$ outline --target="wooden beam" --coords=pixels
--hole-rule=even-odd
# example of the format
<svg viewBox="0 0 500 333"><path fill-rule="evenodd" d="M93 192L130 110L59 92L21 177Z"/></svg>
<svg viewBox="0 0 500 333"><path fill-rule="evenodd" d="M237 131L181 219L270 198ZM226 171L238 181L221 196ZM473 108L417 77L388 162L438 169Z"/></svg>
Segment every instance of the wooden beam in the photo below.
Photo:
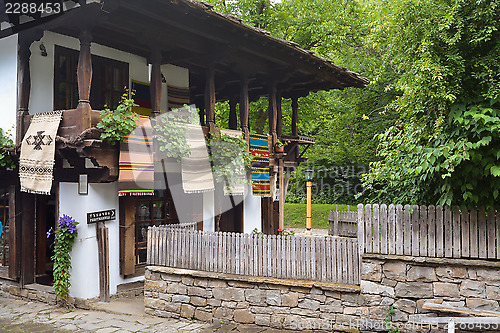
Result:
<svg viewBox="0 0 500 333"><path fill-rule="evenodd" d="M234 97L229 100L229 105L230 107L228 125L229 129L237 130L237 113L236 109L237 101Z"/></svg>
<svg viewBox="0 0 500 333"><path fill-rule="evenodd" d="M278 170L279 176L278 180L279 184L279 210L278 212L279 216L278 220L279 226L283 231L284 227L284 213L285 195L286 193L284 177L284 167L283 162L284 164L283 158L279 158L279 163Z"/></svg>
<svg viewBox="0 0 500 333"><path fill-rule="evenodd" d="M80 42L80 50L77 71L77 75L79 98L77 109L80 114L80 118L77 124L80 133L91 127L91 115L90 92L92 77L91 47L92 35L88 29L85 29L81 31L79 38Z"/></svg>
<svg viewBox="0 0 500 333"><path fill-rule="evenodd" d="M19 192L19 190L16 191L16 185L10 185L9 188L9 278L13 279L17 279L19 276L19 243L21 234L18 230L19 221L16 217L16 192Z"/></svg>
<svg viewBox="0 0 500 333"><path fill-rule="evenodd" d="M17 57L18 57L17 80L17 94L18 100L16 120L16 144L20 144L27 129L24 126L23 117L29 114L28 110L29 104L31 82L30 77L30 57L31 55L30 46L34 40L30 34L23 33L19 34L18 43L18 52Z"/></svg>
<svg viewBox="0 0 500 333"><path fill-rule="evenodd" d="M269 87L269 94L268 98L269 104L268 108L269 126L269 132L272 138L271 141L271 146L274 148L277 138L276 126L277 122L277 106L276 102L277 100L277 96L276 83L272 82Z"/></svg>
<svg viewBox="0 0 500 333"><path fill-rule="evenodd" d="M162 90L161 67L161 62L162 58L160 48L155 47L152 52L151 59L152 63L151 72L150 93L151 97L152 113L152 117L156 117L160 114L160 110Z"/></svg>
<svg viewBox="0 0 500 333"><path fill-rule="evenodd" d="M206 75L205 98L205 105L206 119L207 125L211 131L215 130L215 101L216 103L215 94L215 67L213 63L206 69Z"/></svg>
<svg viewBox="0 0 500 333"><path fill-rule="evenodd" d="M244 74L241 79L240 88L240 99L239 103L240 121L240 125L241 129L244 133L246 138L248 138L249 130L249 80L248 75Z"/></svg>
<svg viewBox="0 0 500 333"><path fill-rule="evenodd" d="M276 115L277 120L276 127L276 131L278 138L281 138L283 125L282 112L282 101L281 92L278 91L276 95L276 105L277 117Z"/></svg>

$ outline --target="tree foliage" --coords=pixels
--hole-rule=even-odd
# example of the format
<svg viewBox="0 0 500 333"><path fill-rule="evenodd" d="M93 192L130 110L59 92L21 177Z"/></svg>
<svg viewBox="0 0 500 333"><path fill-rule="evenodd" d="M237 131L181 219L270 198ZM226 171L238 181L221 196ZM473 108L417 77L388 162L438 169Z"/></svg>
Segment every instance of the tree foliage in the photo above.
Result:
<svg viewBox="0 0 500 333"><path fill-rule="evenodd" d="M499 1L494 0L464 1L427 1L404 1L399 13L400 21L393 29L391 57L402 75L396 86L404 94L389 106L402 116L397 123L378 137L381 141L379 154L383 159L374 163L372 172L365 177L368 198L387 201L424 204L436 204L499 207L500 171L500 99L500 53L499 34L500 22Z"/></svg>

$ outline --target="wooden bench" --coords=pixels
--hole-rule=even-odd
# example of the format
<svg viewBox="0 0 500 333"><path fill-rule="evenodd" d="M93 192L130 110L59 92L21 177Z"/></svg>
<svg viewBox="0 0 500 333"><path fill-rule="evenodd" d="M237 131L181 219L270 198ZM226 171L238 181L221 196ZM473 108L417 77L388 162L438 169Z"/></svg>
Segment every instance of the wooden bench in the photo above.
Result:
<svg viewBox="0 0 500 333"><path fill-rule="evenodd" d="M348 211L338 211L336 204L335 210L329 210L329 229L328 234L332 236L349 237L357 237L357 211L350 211L350 205L347 206Z"/></svg>
<svg viewBox="0 0 500 333"><path fill-rule="evenodd" d="M448 333L454 333L457 325L466 325L465 329L471 329L478 326L482 331L491 329L496 330L500 330L500 312L495 311L479 310L470 309L465 307L459 307L435 303L429 302L425 302L422 308L424 309L436 311L440 312L455 313L476 316L474 317L434 317L422 318L420 322L422 324L447 324Z"/></svg>

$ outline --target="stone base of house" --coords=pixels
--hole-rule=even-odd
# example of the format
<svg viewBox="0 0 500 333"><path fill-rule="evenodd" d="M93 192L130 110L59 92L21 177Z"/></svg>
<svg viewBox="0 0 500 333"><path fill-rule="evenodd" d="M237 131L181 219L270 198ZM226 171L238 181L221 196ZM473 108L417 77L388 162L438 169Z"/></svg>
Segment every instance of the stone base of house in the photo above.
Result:
<svg viewBox="0 0 500 333"><path fill-rule="evenodd" d="M232 322L259 325L282 329L291 329L301 331L316 329L330 331L355 331L356 322L359 318L359 287L343 285L320 283L311 281L289 280L213 273L155 266L147 267L144 294L146 313L163 317L174 317L193 318L206 322Z"/></svg>
<svg viewBox="0 0 500 333"><path fill-rule="evenodd" d="M370 319L385 319L389 308L393 306L392 322L402 325L406 323L419 323L424 317L437 316L460 316L460 313L445 313L422 309L425 302L437 303L453 307L465 307L472 310L500 312L500 262L495 262L484 260L412 257L405 256L375 255L365 254L362 261L361 278L361 294L364 300L363 311ZM500 326L496 330L493 326L488 330L477 326L476 331L500 331Z"/></svg>
<svg viewBox="0 0 500 333"><path fill-rule="evenodd" d="M54 291L52 287L38 284L27 285L22 289L17 282L0 278L0 292L4 295L17 297L28 300L37 301L54 305L60 302L57 299ZM83 309L90 309L89 304L98 300L96 299L82 299L69 296L67 300L68 305Z"/></svg>
<svg viewBox="0 0 500 333"><path fill-rule="evenodd" d="M425 318L438 316L457 317L460 313L434 311L423 309L424 303L431 302L454 307L465 307L472 310L500 312L500 263L483 260L469 260L399 256L363 255L360 287L295 280L289 280L213 273L154 266L147 267L144 288L146 312L155 316L193 318L202 321L249 323L281 329L364 332L389 331L390 327L399 328L401 332L446 332L446 326L421 324ZM489 326L467 327L467 331L500 332L500 327ZM456 325L457 331L463 331L464 327Z"/></svg>

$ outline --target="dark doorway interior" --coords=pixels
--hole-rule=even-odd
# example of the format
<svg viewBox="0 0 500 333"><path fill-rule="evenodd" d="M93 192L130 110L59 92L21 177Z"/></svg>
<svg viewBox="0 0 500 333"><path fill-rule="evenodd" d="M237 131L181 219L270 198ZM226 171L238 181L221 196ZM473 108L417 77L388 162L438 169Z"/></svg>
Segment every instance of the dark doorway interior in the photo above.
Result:
<svg viewBox="0 0 500 333"><path fill-rule="evenodd" d="M35 258L35 283L46 285L52 285L53 281L53 262L51 258L54 252L54 237L52 234L48 240L47 237L47 231L56 229L55 228L57 218L56 195L52 193L50 196L40 195L36 195L36 235Z"/></svg>

